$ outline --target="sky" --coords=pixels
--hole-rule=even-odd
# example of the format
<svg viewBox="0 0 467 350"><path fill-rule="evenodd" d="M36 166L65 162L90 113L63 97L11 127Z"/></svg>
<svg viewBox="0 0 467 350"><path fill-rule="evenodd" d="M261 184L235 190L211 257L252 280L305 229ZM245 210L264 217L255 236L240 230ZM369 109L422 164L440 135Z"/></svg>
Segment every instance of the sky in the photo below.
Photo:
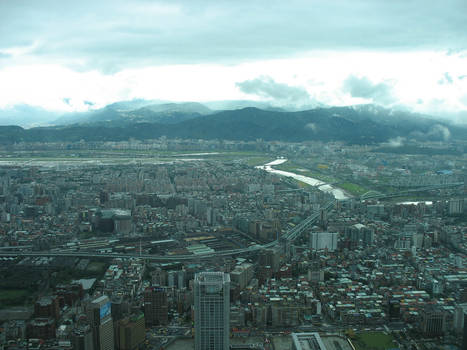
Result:
<svg viewBox="0 0 467 350"><path fill-rule="evenodd" d="M294 108L368 103L438 116L467 124L467 0L281 0L184 0L159 1L87 0L74 1L52 0L0 0L0 111L24 104L52 111L67 112L100 108L112 102L139 98L178 101L253 100Z"/></svg>

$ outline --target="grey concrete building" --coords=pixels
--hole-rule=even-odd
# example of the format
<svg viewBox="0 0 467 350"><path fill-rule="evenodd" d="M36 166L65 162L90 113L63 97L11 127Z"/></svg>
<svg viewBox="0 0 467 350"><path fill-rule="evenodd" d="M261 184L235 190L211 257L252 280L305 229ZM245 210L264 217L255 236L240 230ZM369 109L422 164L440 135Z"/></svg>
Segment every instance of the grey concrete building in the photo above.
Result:
<svg viewBox="0 0 467 350"><path fill-rule="evenodd" d="M229 350L229 322L230 300L230 278L229 274L221 272L204 272L195 274L194 291L195 321L195 350Z"/></svg>

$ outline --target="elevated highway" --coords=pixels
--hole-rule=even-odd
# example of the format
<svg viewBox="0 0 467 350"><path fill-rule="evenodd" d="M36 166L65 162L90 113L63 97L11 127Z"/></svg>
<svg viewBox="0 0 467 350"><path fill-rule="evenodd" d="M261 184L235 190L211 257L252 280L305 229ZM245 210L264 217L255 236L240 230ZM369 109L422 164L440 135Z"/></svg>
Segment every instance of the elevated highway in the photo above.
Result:
<svg viewBox="0 0 467 350"><path fill-rule="evenodd" d="M393 193L385 194L380 193L375 191L370 191L360 196L359 200L377 199L381 199L399 197L419 192L424 192L434 190L464 186L464 182L458 182L456 183L450 183L434 185L426 186L421 187L407 190Z"/></svg>
<svg viewBox="0 0 467 350"><path fill-rule="evenodd" d="M206 260L226 256L238 255L251 253L259 250L272 247L277 244L277 240L267 244L261 245L256 245L245 248L219 251L213 253L199 254L173 255L134 254L116 253L109 253L87 252L83 251L79 252L73 251L31 251L27 252L23 251L17 251L13 252L9 251L0 251L0 257L67 257L90 258L108 258L112 259L117 258L137 258L161 262Z"/></svg>
<svg viewBox="0 0 467 350"><path fill-rule="evenodd" d="M131 254L121 253L101 253L89 251L69 251L65 250L61 251L12 251L0 249L0 257L64 257L87 258L107 258L111 259L118 258L137 258L159 262L186 261L193 261L214 259L229 256L246 255L260 250L274 247L283 244L290 244L294 241L307 229L319 219L322 209L327 210L331 209L336 201L332 200L326 204L323 208L313 213L299 224L282 236L279 240L275 240L266 244L258 244L243 248L218 251L211 253L200 254L168 255L139 254L135 253Z"/></svg>
<svg viewBox="0 0 467 350"><path fill-rule="evenodd" d="M161 262L184 261L194 261L214 259L229 256L246 255L260 250L283 245L286 251L297 238L319 220L322 210L329 212L334 206L337 200L331 200L318 210L313 213L296 226L283 235L279 239L266 244L259 244L244 248L219 251L212 253L201 254L167 255L137 254L107 253L76 251L12 251L12 249L6 249L0 248L0 257L68 257L91 258L140 258L153 261ZM460 182L458 183L442 184L429 186L388 194L381 194L374 191L361 196L359 200L376 199L380 199L403 196L411 193L463 186L464 184Z"/></svg>

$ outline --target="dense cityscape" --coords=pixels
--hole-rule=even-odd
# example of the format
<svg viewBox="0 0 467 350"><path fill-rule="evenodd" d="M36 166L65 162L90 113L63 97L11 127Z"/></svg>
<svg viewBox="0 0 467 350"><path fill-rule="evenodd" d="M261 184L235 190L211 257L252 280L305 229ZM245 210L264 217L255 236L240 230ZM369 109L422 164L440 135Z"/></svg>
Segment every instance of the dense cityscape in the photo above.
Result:
<svg viewBox="0 0 467 350"><path fill-rule="evenodd" d="M397 148L314 142L295 143L256 141L244 142L162 139L145 141L52 143L18 143L1 147L0 174L0 349L210 349L369 349L466 349L467 338L464 320L467 315L467 197L465 143L417 143L410 146L419 151L401 154Z"/></svg>
<svg viewBox="0 0 467 350"><path fill-rule="evenodd" d="M467 350L467 0L287 0L221 1L193 0L0 0L0 350Z"/></svg>

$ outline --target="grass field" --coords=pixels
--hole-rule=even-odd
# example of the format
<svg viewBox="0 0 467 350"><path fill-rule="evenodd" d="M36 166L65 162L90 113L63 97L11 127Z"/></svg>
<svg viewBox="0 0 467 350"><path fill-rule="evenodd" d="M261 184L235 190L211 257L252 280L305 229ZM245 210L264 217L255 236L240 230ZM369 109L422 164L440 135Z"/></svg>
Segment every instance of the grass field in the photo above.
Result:
<svg viewBox="0 0 467 350"><path fill-rule="evenodd" d="M309 177L310 177L329 183L338 182L339 180L334 177L329 175L323 174L320 172L316 171L312 171L308 169L304 169L298 165L292 162L288 162L281 164L273 166L274 169L292 172Z"/></svg>
<svg viewBox="0 0 467 350"><path fill-rule="evenodd" d="M87 270L90 271L99 273L103 273L105 270L107 266L106 264L102 262L98 262L94 261L95 262L92 262L88 265Z"/></svg>
<svg viewBox="0 0 467 350"><path fill-rule="evenodd" d="M0 289L0 308L8 306L14 306L23 305L28 296L31 294L28 290L18 289Z"/></svg>
<svg viewBox="0 0 467 350"><path fill-rule="evenodd" d="M266 164L274 160L274 158L261 156L254 156L252 157L246 158L246 164L250 166L257 166Z"/></svg>
<svg viewBox="0 0 467 350"><path fill-rule="evenodd" d="M357 350L385 350L397 347L393 340L394 338L390 335L386 334L382 332L369 332L356 335L355 339L352 342Z"/></svg>
<svg viewBox="0 0 467 350"><path fill-rule="evenodd" d="M300 188L308 188L312 187L312 186L306 183L294 179L294 180Z"/></svg>
<svg viewBox="0 0 467 350"><path fill-rule="evenodd" d="M359 196L369 191L368 190L368 189L356 184L348 182L343 183L337 184L338 187L352 194L353 195Z"/></svg>

